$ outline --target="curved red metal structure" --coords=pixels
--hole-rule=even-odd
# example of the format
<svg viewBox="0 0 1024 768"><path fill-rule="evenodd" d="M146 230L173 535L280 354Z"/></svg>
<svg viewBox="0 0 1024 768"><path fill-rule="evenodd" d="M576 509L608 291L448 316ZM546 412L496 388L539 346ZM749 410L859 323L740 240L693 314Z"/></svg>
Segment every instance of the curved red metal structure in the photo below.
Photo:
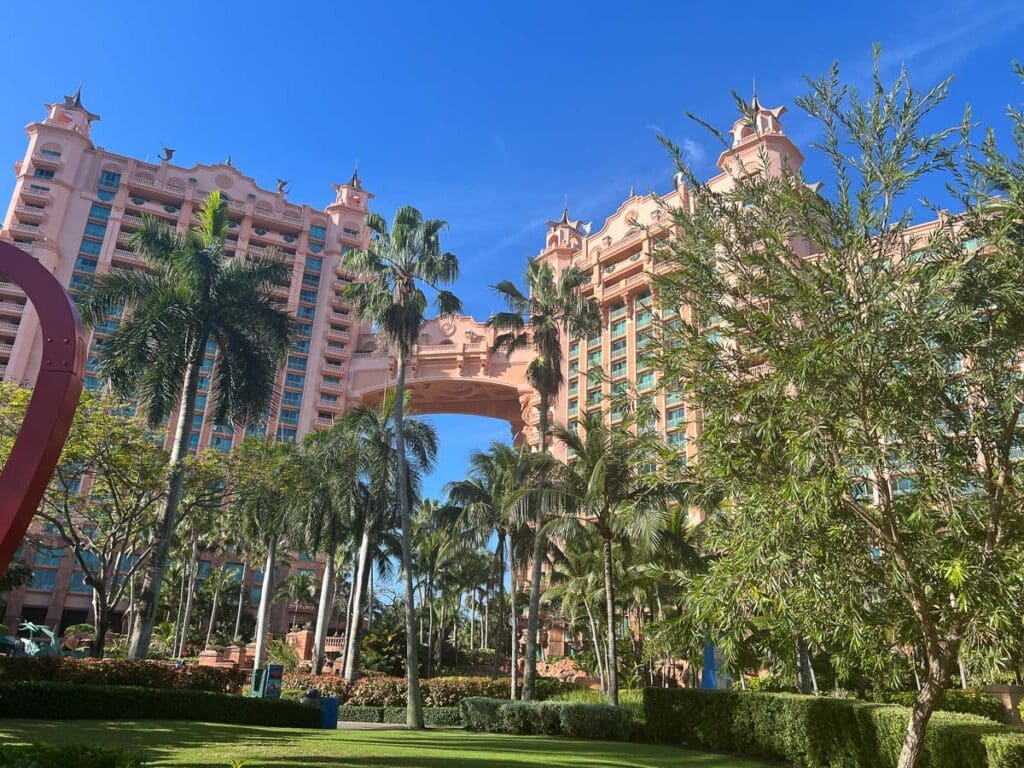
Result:
<svg viewBox="0 0 1024 768"><path fill-rule="evenodd" d="M9 456L0 474L0 574L6 569L34 514L57 464L81 395L85 356L84 330L74 302L54 277L33 256L10 244L0 242L0 273L15 282L25 293L39 317L43 346L40 369L24 420Z"/></svg>

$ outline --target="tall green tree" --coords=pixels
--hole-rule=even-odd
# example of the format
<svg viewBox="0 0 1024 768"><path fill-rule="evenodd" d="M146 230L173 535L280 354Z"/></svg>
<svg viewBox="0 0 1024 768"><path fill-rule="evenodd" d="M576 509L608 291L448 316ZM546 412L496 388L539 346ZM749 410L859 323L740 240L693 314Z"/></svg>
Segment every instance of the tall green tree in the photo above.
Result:
<svg viewBox="0 0 1024 768"><path fill-rule="evenodd" d="M281 548L295 529L292 498L300 483L301 473L295 444L289 442L277 443L257 438L249 438L235 448L231 458L232 507L241 520L241 529L249 549L263 554L265 562L257 618L254 667L264 667L267 658L270 612L276 589L274 581Z"/></svg>
<svg viewBox="0 0 1024 768"><path fill-rule="evenodd" d="M512 559L506 556L506 544L512 540L514 532L522 530L527 523L529 495L535 488L538 474L536 457L524 448L517 448L495 441L486 451L477 451L470 455L467 478L449 484L446 490L450 503L461 508L466 527L476 545L485 547L493 538L494 548L491 581L497 585L498 627L508 627L508 618L505 614L505 577L507 564L509 580L514 583L515 577ZM515 678L517 674L515 652L518 641L516 629L511 631L513 698L516 692ZM502 642L495 642L492 675L497 676L502 660Z"/></svg>
<svg viewBox="0 0 1024 768"><path fill-rule="evenodd" d="M130 643L130 657L140 659L147 655L171 542L177 525L185 459L187 455L200 370L209 345L218 355L209 390L215 421L255 422L262 418L271 401L278 368L286 355L290 329L289 317L272 287L290 279L290 266L275 259L246 264L227 255L223 247L229 221L227 203L215 189L199 209L195 223L184 235L150 217L131 238L131 247L144 260L145 268L133 271L113 271L98 276L79 304L84 322L96 326L124 308L127 317L98 349L100 373L118 394L134 398L152 426L160 425L177 408L167 479L167 496L157 528L156 545L141 588L139 613Z"/></svg>
<svg viewBox="0 0 1024 768"><path fill-rule="evenodd" d="M612 704L618 704L618 676L616 590L616 569L613 554L614 545L651 551L657 546L672 505L682 500L682 481L665 479L651 460L656 456L657 446L651 434L637 435L631 414L617 424L608 424L602 411L591 411L571 427L556 425L553 431L555 437L565 444L572 459L559 472L559 485L563 492L568 514L555 521L551 530L561 539L580 535L582 528L595 532L601 543L603 588L606 620L607 690Z"/></svg>
<svg viewBox="0 0 1024 768"><path fill-rule="evenodd" d="M398 474L397 486L402 535L402 561L406 593L407 669L408 688L407 727L419 729L424 727L419 681L415 624L415 597L412 579L411 507L404 433L404 416L407 365L425 321L428 302L426 290L434 291L437 312L443 316L461 312L461 304L457 297L444 287L458 279L458 261L455 255L441 249L440 234L448 225L443 220L425 219L414 207L402 206L395 213L390 230L382 216L372 213L366 218L372 241L367 249L351 251L343 257L344 265L365 278L346 287L345 298L353 302L361 319L373 324L382 343L396 358L394 427Z"/></svg>
<svg viewBox="0 0 1024 768"><path fill-rule="evenodd" d="M830 184L820 192L791 169L772 164L769 153L733 172L729 191L702 184L676 151L693 204L670 210L676 233L656 257L668 268L658 285L670 307L689 306L678 326L665 325L661 361L666 380L686 382L686 396L702 417L698 462L690 468L713 513L705 531L712 559L691 586L687 614L732 657L753 628L805 628L811 643L829 648L838 667L858 665L882 676L891 668L892 648L922 648L927 671L908 723L898 768L917 765L930 715L954 673L964 642L998 641L1021 587L1024 517L1018 474L1024 441L1022 356L1024 352L1024 162L1024 118L1011 112L1014 156L1003 155L991 135L975 145L968 112L960 129L930 130L931 113L948 95L948 81L919 92L903 70L892 83L882 82L877 65L866 94L842 83L837 64L796 103L820 124L823 139L816 148L832 166ZM913 202L927 183L933 190L945 183L959 199L963 214L941 217L930 231L915 230ZM753 120L757 105L740 104L746 119Z"/></svg>
<svg viewBox="0 0 1024 768"><path fill-rule="evenodd" d="M499 332L493 347L509 354L518 349L529 347L535 352L527 371L527 378L539 395L538 425L539 451L547 452L551 400L556 399L564 381L563 367L565 336L573 338L589 335L600 327L600 310L596 301L582 293L590 275L575 267L566 267L558 275L551 264L531 258L524 275L525 293L511 281L502 281L494 286L495 291L503 298L509 309L493 316L488 324ZM522 698L529 701L534 697L539 621L542 562L546 553L546 538L543 533L545 504L537 503L533 522L535 533L531 562L530 591Z"/></svg>

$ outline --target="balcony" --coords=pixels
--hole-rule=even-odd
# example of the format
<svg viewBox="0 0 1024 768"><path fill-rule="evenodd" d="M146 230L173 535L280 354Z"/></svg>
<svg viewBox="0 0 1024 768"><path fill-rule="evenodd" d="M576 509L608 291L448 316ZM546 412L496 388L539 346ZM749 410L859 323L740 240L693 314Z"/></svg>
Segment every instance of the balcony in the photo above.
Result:
<svg viewBox="0 0 1024 768"><path fill-rule="evenodd" d="M23 292L18 285L8 280L0 279L0 294L13 295L19 296L23 295Z"/></svg>
<svg viewBox="0 0 1024 768"><path fill-rule="evenodd" d="M32 164L39 167L54 168L52 169L60 168L63 164L63 160L59 152L55 155L42 152L36 152L31 156Z"/></svg>
<svg viewBox="0 0 1024 768"><path fill-rule="evenodd" d="M142 258L132 251L123 249L115 249L113 255L115 259L137 265L144 265L145 263Z"/></svg>
<svg viewBox="0 0 1024 768"><path fill-rule="evenodd" d="M325 360L321 368L322 372L326 374L337 375L343 374L345 369L345 365L343 361L331 360Z"/></svg>
<svg viewBox="0 0 1024 768"><path fill-rule="evenodd" d="M345 341L350 338L350 334L348 330L333 329L329 326L326 335L328 339Z"/></svg>
<svg viewBox="0 0 1024 768"><path fill-rule="evenodd" d="M130 186L142 186L148 189L165 191L179 197L183 197L186 191L183 185L159 182L159 181L140 176L135 176L130 179Z"/></svg>
<svg viewBox="0 0 1024 768"><path fill-rule="evenodd" d="M45 202L49 201L51 194L49 190L37 189L33 189L31 185L24 185L21 190L21 196L29 200L41 202Z"/></svg>
<svg viewBox="0 0 1024 768"><path fill-rule="evenodd" d="M31 223L18 221L12 224L10 228L12 232L17 232L23 234L34 236L38 236L39 230L39 225Z"/></svg>
<svg viewBox="0 0 1024 768"><path fill-rule="evenodd" d="M45 213L45 208L26 205L19 205L15 207L15 212L18 216L20 220L30 219L38 222L41 221Z"/></svg>
<svg viewBox="0 0 1024 768"><path fill-rule="evenodd" d="M14 337L17 333L19 326L18 324L2 321L0 321L0 335Z"/></svg>
<svg viewBox="0 0 1024 768"><path fill-rule="evenodd" d="M296 211L290 210L286 210L283 215L283 218L286 220L297 222L301 221L302 217L300 213Z"/></svg>
<svg viewBox="0 0 1024 768"><path fill-rule="evenodd" d="M0 342L0 355L10 355L13 350L13 344L10 343Z"/></svg>
<svg viewBox="0 0 1024 768"><path fill-rule="evenodd" d="M321 399L317 401L317 407L322 409L329 410L334 410L340 408L340 402L336 401L330 401Z"/></svg>
<svg viewBox="0 0 1024 768"><path fill-rule="evenodd" d="M329 418L326 418L318 416L316 420L316 426L321 427L328 428L334 426L335 421L333 417Z"/></svg>
<svg viewBox="0 0 1024 768"><path fill-rule="evenodd" d="M333 384L323 381L320 384L320 391L328 393L342 393L344 389L343 385L339 382L338 384Z"/></svg>
<svg viewBox="0 0 1024 768"><path fill-rule="evenodd" d="M24 305L14 302L0 301L0 315L5 315L9 316L12 315L20 317L24 310Z"/></svg>
<svg viewBox="0 0 1024 768"><path fill-rule="evenodd" d="M144 222L143 218L140 216L126 214L122 216L122 228L126 225L137 227L141 227Z"/></svg>

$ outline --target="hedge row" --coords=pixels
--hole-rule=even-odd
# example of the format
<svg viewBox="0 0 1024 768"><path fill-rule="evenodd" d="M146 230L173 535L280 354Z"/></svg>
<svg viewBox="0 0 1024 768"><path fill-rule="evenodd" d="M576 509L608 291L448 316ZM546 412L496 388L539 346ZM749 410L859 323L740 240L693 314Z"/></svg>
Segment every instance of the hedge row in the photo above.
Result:
<svg viewBox="0 0 1024 768"><path fill-rule="evenodd" d="M910 710L905 708L847 700L787 694L652 688L644 691L646 734L652 740L793 763L804 768L895 768L903 741ZM1024 733L973 715L936 712L928 725L921 768L1021 768L1020 756L1024 753Z"/></svg>
<svg viewBox="0 0 1024 768"><path fill-rule="evenodd" d="M0 682L28 681L77 683L91 685L118 685L165 689L178 689L233 693L239 692L247 679L247 673L232 669L187 665L179 669L172 663L152 661L76 659L55 657L28 658L0 657Z"/></svg>
<svg viewBox="0 0 1024 768"><path fill-rule="evenodd" d="M360 722L402 724L406 723L406 707L399 707L342 706L339 710L339 722ZM425 707L423 711L425 725L431 727L457 727L462 725L462 714L459 707Z"/></svg>
<svg viewBox="0 0 1024 768"><path fill-rule="evenodd" d="M362 677L350 685L343 677L331 675L285 674L283 682L284 691L303 691L314 687L323 695L337 696L343 706L400 707L406 704L406 678L375 675ZM461 700L467 697L479 697L500 698L508 695L510 688L509 678L469 677L434 677L420 680L424 707L432 708L457 706ZM537 680L536 694L538 699L543 700L563 691L576 688L572 684L542 678Z"/></svg>
<svg viewBox="0 0 1024 768"><path fill-rule="evenodd" d="M90 719L129 720L150 719L183 720L232 724L289 727L319 727L319 709L293 702L246 698L217 693L185 690L156 690L149 688L122 686L99 686L54 682L15 682L0 684L0 718L54 719L59 720Z"/></svg>
<svg viewBox="0 0 1024 768"><path fill-rule="evenodd" d="M462 720L468 730L517 735L563 735L589 739L624 740L633 734L634 725L632 717L627 710L606 704L580 704L564 702L522 702L480 697L468 697L461 702Z"/></svg>
<svg viewBox="0 0 1024 768"><path fill-rule="evenodd" d="M54 746L39 744L31 745L0 746L0 768L53 768L53 766L74 766L74 768L140 768L146 764L139 757L121 750L86 746Z"/></svg>
<svg viewBox="0 0 1024 768"><path fill-rule="evenodd" d="M945 692L935 708L939 711L943 711L977 715L987 718L999 723L1006 723L1006 713L1002 703L996 699L979 691L961 690L951 690ZM882 691L871 697L873 701L908 707L912 706L918 694L913 691L888 692Z"/></svg>

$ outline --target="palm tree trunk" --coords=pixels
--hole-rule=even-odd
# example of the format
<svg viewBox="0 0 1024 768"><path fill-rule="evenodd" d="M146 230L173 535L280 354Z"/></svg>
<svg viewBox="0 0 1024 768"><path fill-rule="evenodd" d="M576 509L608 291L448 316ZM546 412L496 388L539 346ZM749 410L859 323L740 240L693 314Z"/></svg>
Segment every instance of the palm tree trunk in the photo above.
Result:
<svg viewBox="0 0 1024 768"><path fill-rule="evenodd" d="M372 629L374 602L374 580L372 562L371 567L367 569L367 581L368 579L367 589L366 627L368 633Z"/></svg>
<svg viewBox="0 0 1024 768"><path fill-rule="evenodd" d="M204 650L209 648L213 630L215 623L218 606L219 596L222 584L223 574L219 572L215 575L216 580L207 632L204 646Z"/></svg>
<svg viewBox="0 0 1024 768"><path fill-rule="evenodd" d="M187 571L183 571L181 577L177 607L174 622L174 628L170 652L172 656L176 654L176 650L178 645L181 617L185 599L185 590L188 575Z"/></svg>
<svg viewBox="0 0 1024 768"><path fill-rule="evenodd" d="M276 536L269 541L257 618L256 634L255 641L254 668L261 668L265 666L267 654L268 632L272 599L277 543Z"/></svg>
<svg viewBox="0 0 1024 768"><path fill-rule="evenodd" d="M426 599L428 611L427 642L426 677L432 677L433 657L434 615L433 585L428 575L426 582Z"/></svg>
<svg viewBox="0 0 1024 768"><path fill-rule="evenodd" d="M239 601L237 609L233 637L233 642L237 643L240 642L240 628L245 600L246 579L247 563L247 559L243 559L242 568L239 584Z"/></svg>
<svg viewBox="0 0 1024 768"><path fill-rule="evenodd" d="M442 598L438 629L437 658L437 666L440 671L443 665L444 626L445 628L446 608L446 603Z"/></svg>
<svg viewBox="0 0 1024 768"><path fill-rule="evenodd" d="M358 653L362 624L362 613L361 609L363 585L369 565L368 561L370 545L369 525L365 524L363 530L352 589L351 609L346 630L346 652L343 670L343 675L349 682L353 682L358 674Z"/></svg>
<svg viewBox="0 0 1024 768"><path fill-rule="evenodd" d="M599 635L594 617L588 601L584 603L588 618L598 671L601 690L607 693L607 683L602 655L600 645Z"/></svg>
<svg viewBox="0 0 1024 768"><path fill-rule="evenodd" d="M411 508L409 493L408 467L406 461L403 418L406 366L405 354L399 353L397 363L394 414L394 427L397 458L398 492L402 531L402 563L404 576L407 650L407 728L421 730L424 726L418 667L418 650L415 634L415 598L412 569Z"/></svg>
<svg viewBox="0 0 1024 768"><path fill-rule="evenodd" d="M184 474L184 460L187 453L198 382L198 371L205 344L205 338L195 342L196 349L185 371L177 423L169 460L166 501L156 527L157 541L142 586L138 619L135 623L129 645L129 658L136 660L146 659L152 637L162 584L177 523L177 510L182 493Z"/></svg>
<svg viewBox="0 0 1024 768"><path fill-rule="evenodd" d="M505 576L504 561L505 537L504 532L499 532L495 552L495 571L498 576L497 580L498 586L498 627L504 627L504 580ZM498 677L502 656L501 641L501 632L498 633L499 640L494 645L494 655L492 677Z"/></svg>
<svg viewBox="0 0 1024 768"><path fill-rule="evenodd" d="M611 538L605 538L603 542L603 564L607 618L607 652L608 666L607 670L609 699L612 705L618 705L617 655L615 626L614 585L612 546Z"/></svg>
<svg viewBox="0 0 1024 768"><path fill-rule="evenodd" d="M470 592L471 602L471 613L469 625L469 647L470 651L474 650L477 610L477 600L475 590Z"/></svg>
<svg viewBox="0 0 1024 768"><path fill-rule="evenodd" d="M190 566L188 584L186 595L184 614L182 621L182 627L177 656L179 658L183 657L189 633L198 569L198 536L193 528L190 557L191 561Z"/></svg>
<svg viewBox="0 0 1024 768"><path fill-rule="evenodd" d="M542 564L546 550L543 531L544 519L544 504L538 502L534 518L534 536L531 567L530 594L525 651L525 662L522 700L529 701L533 699L536 675L537 639L539 623ZM546 438L548 427L548 415L549 397L545 388L541 388L540 393L539 415L540 451L547 452Z"/></svg>
<svg viewBox="0 0 1024 768"><path fill-rule="evenodd" d="M327 634L330 617L330 604L332 597L333 573L334 575L336 553L334 548L330 547L327 552L320 592L313 652L313 674L318 675L322 672L325 659L325 641Z"/></svg>
<svg viewBox="0 0 1024 768"><path fill-rule="evenodd" d="M511 691L510 696L511 700L516 700L518 692L518 616L516 608L517 589L512 539L509 537L508 548L508 566L510 577L510 612L511 616L510 627L511 640L510 661L510 675Z"/></svg>
<svg viewBox="0 0 1024 768"><path fill-rule="evenodd" d="M340 663L343 674L348 665L349 647L352 629L353 602L355 594L359 563L359 558L357 557L354 563L350 580L350 586L346 603L345 624L345 642Z"/></svg>

